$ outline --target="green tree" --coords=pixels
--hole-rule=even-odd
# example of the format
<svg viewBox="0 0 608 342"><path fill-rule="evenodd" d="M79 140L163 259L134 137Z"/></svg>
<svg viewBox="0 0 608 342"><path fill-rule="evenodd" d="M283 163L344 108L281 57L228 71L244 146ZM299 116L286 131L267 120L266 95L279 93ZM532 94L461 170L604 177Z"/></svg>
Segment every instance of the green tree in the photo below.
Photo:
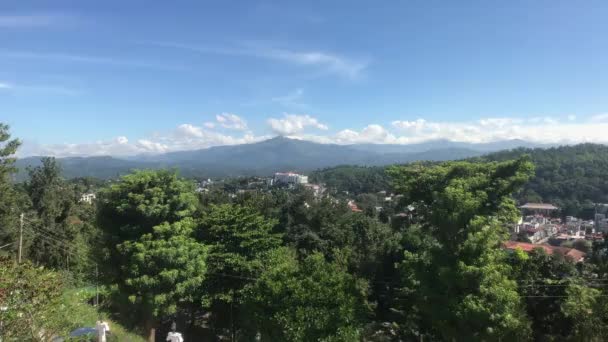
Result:
<svg viewBox="0 0 608 342"><path fill-rule="evenodd" d="M360 194L356 196L355 201L359 208L363 210L366 215L371 217L375 217L377 213L376 208L378 205L378 196L373 194L366 193Z"/></svg>
<svg viewBox="0 0 608 342"><path fill-rule="evenodd" d="M573 341L585 341L594 342L605 341L608 337L608 302L603 291L599 289L590 287L583 285L574 283L566 288L567 299L562 302L561 311L565 317L571 319L572 323L569 339Z"/></svg>
<svg viewBox="0 0 608 342"><path fill-rule="evenodd" d="M26 228L31 239L29 251L29 256L38 263L42 263L48 266L68 268L68 259L72 255L72 263L84 260L89 256L88 245L82 231L83 226L79 224L80 220L73 216L79 198L73 187L61 178L61 169L55 158L47 157L41 159L43 165L28 169L29 179L25 184L25 188L30 198L33 215L27 215L27 223ZM79 265L81 269L86 268L88 264L86 263Z"/></svg>
<svg viewBox="0 0 608 342"><path fill-rule="evenodd" d="M208 269L204 290L209 300L208 304L214 315L215 329L229 328L234 341L239 330L236 325L241 319L242 290L259 272L264 263L264 254L281 245L281 235L272 232L277 221L267 219L253 208L238 205L225 204L221 205L213 205L203 212L200 217L196 234L199 241L209 246ZM228 327L223 323L229 322Z"/></svg>
<svg viewBox="0 0 608 342"><path fill-rule="evenodd" d="M8 125L0 123L0 228L0 245L4 245L10 243L14 243L17 239L16 229L18 220L19 210L17 207L17 194L11 181L11 176L16 170L14 166L15 159L14 155L20 145L20 141L16 139L11 139Z"/></svg>
<svg viewBox="0 0 608 342"><path fill-rule="evenodd" d="M205 262L206 248L193 239L194 224L191 218L197 207L197 197L192 183L179 178L175 172L160 170L162 171L139 171L125 176L100 194L98 205L98 221L103 231L104 257L103 278L114 290L114 299L123 313L128 313L128 317L134 317L140 325L142 323L151 336L160 319L175 312L180 308L201 300L197 295L206 271Z"/></svg>
<svg viewBox="0 0 608 342"><path fill-rule="evenodd" d="M452 162L431 166L416 165L392 168L391 172L396 190L404 196L404 201L413 205L416 211L418 226L409 233L404 241L405 253L400 268L402 274L403 300L398 307L405 316L400 323L411 334L424 334L442 340L477 340L518 339L526 335L529 331L524 312L517 290L516 282L508 278L511 272L500 243L507 238L506 224L516 220L519 213L510 195L522 186L533 173L533 165L525 159L500 163L482 163Z"/></svg>
<svg viewBox="0 0 608 342"><path fill-rule="evenodd" d="M508 257L512 267L514 276L518 281L518 292L523 298L532 329L532 335L535 340L558 340L567 338L573 326L572 319L564 315L559 308L568 300L569 292L566 291L568 286L580 279L577 269L573 263L558 254L549 255L545 253L543 249L539 248L528 254L522 251L517 251Z"/></svg>
<svg viewBox="0 0 608 342"><path fill-rule="evenodd" d="M258 279L246 289L246 301L250 316L249 327L249 334L260 333L262 341L359 341L362 324L368 308L366 301L366 283L349 274L345 266L338 262L327 262L322 254L315 253L298 262L295 251L286 248L279 248L270 254Z"/></svg>
<svg viewBox="0 0 608 342"><path fill-rule="evenodd" d="M199 292L205 278L206 268L207 248L192 237L195 225L193 219L186 218L170 224L166 222L157 226L153 227L153 232L142 235L139 239L127 241L117 246L120 253L130 256L129 264L123 266L124 283L118 285L122 295L127 296L129 303L135 306L147 319L144 323L147 329L154 328L160 319L176 314L180 309L187 310L200 307L203 303L203 295Z"/></svg>

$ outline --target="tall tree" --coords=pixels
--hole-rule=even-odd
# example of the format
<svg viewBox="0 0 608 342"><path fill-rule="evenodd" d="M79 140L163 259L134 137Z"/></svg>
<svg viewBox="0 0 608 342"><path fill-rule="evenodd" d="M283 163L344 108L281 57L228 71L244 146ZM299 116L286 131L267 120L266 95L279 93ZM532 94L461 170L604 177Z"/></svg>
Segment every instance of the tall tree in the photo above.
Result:
<svg viewBox="0 0 608 342"><path fill-rule="evenodd" d="M28 223L27 227L31 234L32 241L30 249L30 256L38 262L50 266L65 267L70 254L77 255L86 255L86 245L82 244L76 245L73 241L78 241L79 235L78 226L71 224L69 218L78 200L77 196L70 185L61 178L61 169L55 158L47 157L41 159L43 165L28 169L29 179L25 185L35 215L28 215Z"/></svg>
<svg viewBox="0 0 608 342"><path fill-rule="evenodd" d="M533 165L526 159L499 163L479 163L453 162L432 166L415 165L391 169L395 187L416 210L418 227L412 230L405 242L406 250L400 268L402 272L405 301L399 307L409 319L401 322L403 326L413 327L413 334L424 334L441 340L479 340L516 339L525 336L529 331L515 281L508 279L511 271L500 243L507 238L506 225L515 221L519 213L510 195L522 186L533 173Z"/></svg>
<svg viewBox="0 0 608 342"><path fill-rule="evenodd" d="M17 195L11 181L11 176L16 170L14 166L15 159L14 155L20 145L20 141L16 139L11 139L8 125L0 123L0 245L4 245L10 243L15 243L17 238L17 230L19 210L16 206L17 199Z"/></svg>
<svg viewBox="0 0 608 342"><path fill-rule="evenodd" d="M204 289L209 298L209 305L214 317L214 321L217 329L228 328L234 341L239 330L236 325L241 319L242 290L259 272L264 263L264 255L281 245L281 235L272 232L276 222L266 218L253 208L237 205L225 204L223 205L213 205L201 214L197 233L198 239L210 247L207 278ZM229 322L228 327L221 322Z"/></svg>
<svg viewBox="0 0 608 342"><path fill-rule="evenodd" d="M188 306L193 302L200 301L197 294L206 270L205 264L206 248L194 240L194 224L191 218L197 207L197 197L192 183L178 178L176 172L162 171L139 171L123 177L101 193L98 205L98 221L103 231L103 279L115 289L115 300L122 305L122 312L136 319L136 323L144 324L151 340L160 319L175 312L181 305Z"/></svg>

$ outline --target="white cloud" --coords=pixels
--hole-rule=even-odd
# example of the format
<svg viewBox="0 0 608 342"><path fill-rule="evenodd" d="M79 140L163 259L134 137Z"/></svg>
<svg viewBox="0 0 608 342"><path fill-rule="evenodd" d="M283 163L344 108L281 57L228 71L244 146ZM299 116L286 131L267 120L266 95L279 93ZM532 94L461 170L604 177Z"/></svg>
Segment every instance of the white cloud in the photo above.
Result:
<svg viewBox="0 0 608 342"><path fill-rule="evenodd" d="M243 131L248 129L246 121L237 115L229 113L224 113L216 115L216 120L222 127L230 129L239 130Z"/></svg>
<svg viewBox="0 0 608 342"><path fill-rule="evenodd" d="M202 127L197 127L191 124L182 124L177 127L176 131L178 135L188 138L200 138L204 136Z"/></svg>
<svg viewBox="0 0 608 342"><path fill-rule="evenodd" d="M79 156L128 156L140 154L153 154L177 151L201 149L221 145L230 145L251 143L270 138L270 136L256 136L247 131L240 136L229 135L190 124L181 124L171 131L164 134L157 134L152 137L142 138L132 142L126 136L119 136L113 139L79 144L68 143L43 145L27 140L17 152L20 157L36 155L44 155L60 157Z"/></svg>
<svg viewBox="0 0 608 342"><path fill-rule="evenodd" d="M170 147L168 145L153 141L145 139L139 139L135 145L138 149L139 150L145 153L162 153L170 151Z"/></svg>
<svg viewBox="0 0 608 342"><path fill-rule="evenodd" d="M328 126L319 122L317 119L308 115L284 114L284 117L280 119L271 118L267 121L271 128L273 132L282 135L291 135L302 132L305 128L310 127L322 130L327 130Z"/></svg>
<svg viewBox="0 0 608 342"><path fill-rule="evenodd" d="M414 131L419 131L424 128L427 124L426 120L422 119L416 119L418 120L410 121L393 121L392 124L393 127L403 130Z"/></svg>
<svg viewBox="0 0 608 342"><path fill-rule="evenodd" d="M428 122L422 119L416 120L416 126L410 121L396 121L392 123L402 135L397 137L398 143L418 142L427 140L440 139L477 143L514 139L520 139L542 143L564 143L585 142L589 141L602 142L608 141L604 136L608 122L608 114L595 115L583 122L574 122L576 116L570 115L565 118L547 117L512 118L489 118L467 122ZM606 126L597 124L607 122ZM415 126L414 130L410 129Z"/></svg>
<svg viewBox="0 0 608 342"><path fill-rule="evenodd" d="M209 129L211 129L215 128L216 124L215 126L215 123L211 122L206 122L202 125L205 125L203 126Z"/></svg>
<svg viewBox="0 0 608 342"><path fill-rule="evenodd" d="M345 129L329 134L311 134L306 132L306 128L314 128L320 130L328 130L327 126L309 115L284 114L283 118L269 118L268 123L275 133L295 138L323 143L349 144L366 143L408 144L440 139L473 143L477 143L516 139L542 143L559 143L566 144L586 142L608 143L608 114L601 114L575 121L566 116L562 117L494 118L485 118L474 121L459 122L441 121L429 121L422 119L393 121L388 128L379 124L371 124L359 129ZM19 156L38 155L71 156L91 155L95 156L104 155L125 156L146 153L158 153L206 148L213 146L251 143L270 138L265 135L256 135L248 130L236 134L225 134L212 128L224 125L232 126L238 120L224 113L211 128L206 125L182 124L167 132L137 139L133 142L125 136L119 136L111 140L79 144L67 144L39 145L26 140L19 152Z"/></svg>
<svg viewBox="0 0 608 342"><path fill-rule="evenodd" d="M367 126L359 132L348 129L338 132L335 136L335 142L342 144L365 143L394 143L395 139L394 135L388 132L385 128L380 125L376 124L372 124Z"/></svg>
<svg viewBox="0 0 608 342"><path fill-rule="evenodd" d="M591 116L589 120L592 122L608 122L608 113L601 113L603 114L599 114Z"/></svg>

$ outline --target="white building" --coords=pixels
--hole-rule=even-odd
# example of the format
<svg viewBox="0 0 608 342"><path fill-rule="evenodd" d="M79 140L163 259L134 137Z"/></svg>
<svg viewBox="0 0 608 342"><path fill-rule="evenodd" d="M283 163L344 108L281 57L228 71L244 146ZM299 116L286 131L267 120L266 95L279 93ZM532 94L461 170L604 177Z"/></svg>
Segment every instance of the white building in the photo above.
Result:
<svg viewBox="0 0 608 342"><path fill-rule="evenodd" d="M279 172L274 174L273 183L274 184L285 184L289 185L302 184L307 184L308 182L308 176L306 176L299 174L290 172L284 173Z"/></svg>
<svg viewBox="0 0 608 342"><path fill-rule="evenodd" d="M96 195L93 193L86 193L81 195L80 202L82 202L90 204L96 199Z"/></svg>

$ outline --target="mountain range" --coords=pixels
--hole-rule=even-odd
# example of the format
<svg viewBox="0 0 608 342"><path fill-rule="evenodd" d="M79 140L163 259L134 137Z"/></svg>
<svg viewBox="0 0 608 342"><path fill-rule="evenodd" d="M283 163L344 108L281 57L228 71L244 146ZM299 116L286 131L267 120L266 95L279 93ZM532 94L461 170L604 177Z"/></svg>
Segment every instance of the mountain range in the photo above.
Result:
<svg viewBox="0 0 608 342"><path fill-rule="evenodd" d="M424 160L433 161L453 160L478 156L491 152L522 147L549 147L520 140L510 140L480 144L457 142L446 140L434 140L416 144L402 145L378 144L361 144L349 145L323 144L283 137L276 137L265 141L248 144L212 147L198 150L173 152L154 155L143 155L119 158L108 156L58 158L65 178L84 177L94 177L104 179L112 178L129 172L134 169L178 168L182 175L190 177L219 177L257 175L262 176L271 174L278 171L289 171L308 172L316 169L341 165L356 165L375 166ZM17 180L25 179L27 167L37 166L41 164L41 156L18 159L16 164L19 169Z"/></svg>

